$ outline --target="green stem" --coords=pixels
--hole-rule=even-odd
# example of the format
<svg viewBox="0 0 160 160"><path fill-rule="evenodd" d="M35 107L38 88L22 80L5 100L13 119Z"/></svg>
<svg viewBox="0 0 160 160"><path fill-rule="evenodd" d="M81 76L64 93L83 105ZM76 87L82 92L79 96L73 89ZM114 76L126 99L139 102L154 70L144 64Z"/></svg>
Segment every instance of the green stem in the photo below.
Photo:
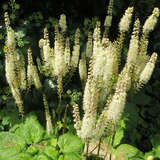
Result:
<svg viewBox="0 0 160 160"><path fill-rule="evenodd" d="M69 105L67 104L65 109L64 118L63 133L64 135L66 127L67 121L67 112Z"/></svg>
<svg viewBox="0 0 160 160"><path fill-rule="evenodd" d="M62 75L60 75L62 74L58 75L57 83L58 87L58 94L59 98L58 109L58 121L60 121L61 114L62 110L62 94L63 90L62 83Z"/></svg>
<svg viewBox="0 0 160 160"><path fill-rule="evenodd" d="M47 131L48 135L54 134L53 133L53 128L51 120L51 115L50 117L49 109L46 96L47 95L43 94L43 100L45 109L46 119L46 123Z"/></svg>

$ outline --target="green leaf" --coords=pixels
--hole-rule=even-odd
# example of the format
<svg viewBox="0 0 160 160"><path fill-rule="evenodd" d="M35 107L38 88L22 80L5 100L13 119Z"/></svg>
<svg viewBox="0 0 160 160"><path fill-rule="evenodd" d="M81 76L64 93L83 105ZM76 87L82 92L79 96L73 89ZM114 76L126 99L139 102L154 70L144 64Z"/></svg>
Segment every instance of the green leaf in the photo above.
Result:
<svg viewBox="0 0 160 160"><path fill-rule="evenodd" d="M15 6L16 11L17 10L20 9L20 5L16 3Z"/></svg>
<svg viewBox="0 0 160 160"><path fill-rule="evenodd" d="M160 134L157 134L152 137L151 138L151 142L153 147L153 151L154 151L156 157L160 158Z"/></svg>
<svg viewBox="0 0 160 160"><path fill-rule="evenodd" d="M0 135L0 160L4 160L7 159L12 156L22 151L24 148L26 144L24 139L21 137L13 133L5 132L1 132Z"/></svg>
<svg viewBox="0 0 160 160"><path fill-rule="evenodd" d="M41 126L36 117L37 116L31 115L27 117L25 123L20 126L16 131L16 135L17 134L21 136L25 138L23 139L25 139L27 144L37 143L41 141L43 139L45 132L44 128Z"/></svg>
<svg viewBox="0 0 160 160"><path fill-rule="evenodd" d="M26 153L20 153L16 155L12 157L11 157L8 159L6 160L31 160L33 158L30 154Z"/></svg>
<svg viewBox="0 0 160 160"><path fill-rule="evenodd" d="M2 125L4 125L4 126L9 124L9 119L11 118L7 117L4 117L2 121Z"/></svg>
<svg viewBox="0 0 160 160"><path fill-rule="evenodd" d="M22 41L25 43L23 44L29 44L31 43L27 40Z"/></svg>
<svg viewBox="0 0 160 160"><path fill-rule="evenodd" d="M131 103L127 102L125 106L124 114L127 115L128 115L128 120L126 120L126 129L130 131L132 131L133 128L136 128L138 122L139 114L138 115L139 110L137 106L133 103Z"/></svg>
<svg viewBox="0 0 160 160"><path fill-rule="evenodd" d="M59 130L63 127L63 123L60 121L58 121L57 124L57 126Z"/></svg>
<svg viewBox="0 0 160 160"><path fill-rule="evenodd" d="M3 7L4 12L5 11L8 9L8 5L7 4L3 4L2 9Z"/></svg>
<svg viewBox="0 0 160 160"><path fill-rule="evenodd" d="M43 150L44 153L49 157L55 160L58 160L59 153L57 149L56 151L56 148L51 146L46 146Z"/></svg>
<svg viewBox="0 0 160 160"><path fill-rule="evenodd" d="M45 133L45 130L44 129L40 124L35 116L31 116L27 118L25 123L25 127L27 130L27 127L30 133L31 137L31 138L33 142L33 143L37 143L41 141L42 140Z"/></svg>
<svg viewBox="0 0 160 160"><path fill-rule="evenodd" d="M8 98L7 97L6 95L3 95L1 96L4 101Z"/></svg>
<svg viewBox="0 0 160 160"><path fill-rule="evenodd" d="M60 148L60 150L64 153L82 153L83 151L84 145L81 139L78 137L70 133L66 133L66 134L61 135L58 140L58 144Z"/></svg>
<svg viewBox="0 0 160 160"><path fill-rule="evenodd" d="M145 153L144 157L145 159L146 160L149 158L147 157L154 157L154 152L152 151L150 152Z"/></svg>
<svg viewBox="0 0 160 160"><path fill-rule="evenodd" d="M150 103L151 101L151 97L146 94L142 93L144 92L140 92L138 93L132 97L131 101L133 102L131 103L142 105L146 105Z"/></svg>
<svg viewBox="0 0 160 160"><path fill-rule="evenodd" d="M51 138L49 141L51 146L56 147L57 145L57 138Z"/></svg>
<svg viewBox="0 0 160 160"><path fill-rule="evenodd" d="M156 157L159 158L160 158L160 144L158 147L154 148L153 149L154 152Z"/></svg>
<svg viewBox="0 0 160 160"><path fill-rule="evenodd" d="M1 109L0 116L2 120L2 125L5 125L3 126L8 125L8 127L12 127L16 124L20 123L19 114L14 112L10 112L6 110L2 110Z"/></svg>
<svg viewBox="0 0 160 160"><path fill-rule="evenodd" d="M32 154L30 155L34 155L38 153L39 151L39 149L35 146L31 145L31 146L27 148L26 152Z"/></svg>
<svg viewBox="0 0 160 160"><path fill-rule="evenodd" d="M124 129L123 129L119 127L116 132L114 138L113 147L114 147L118 146L121 142L122 138L123 140L124 134ZM110 136L104 139L104 141L105 143L110 144L111 138Z"/></svg>
<svg viewBox="0 0 160 160"><path fill-rule="evenodd" d="M4 131L4 128L1 124L0 127L0 131Z"/></svg>
<svg viewBox="0 0 160 160"><path fill-rule="evenodd" d="M84 21L84 26L88 27L87 26L91 23L91 21L89 18L85 18Z"/></svg>
<svg viewBox="0 0 160 160"><path fill-rule="evenodd" d="M140 159L139 160L143 157L143 153L137 149L137 148L128 144L121 144L114 152L114 153L117 159L118 157L119 159L122 158L122 160L136 160Z"/></svg>
<svg viewBox="0 0 160 160"><path fill-rule="evenodd" d="M82 159L80 155L75 153L65 153L64 156L64 160L82 160Z"/></svg>
<svg viewBox="0 0 160 160"><path fill-rule="evenodd" d="M46 155L42 153L38 155L36 159L37 160L51 160L51 158L50 158Z"/></svg>
<svg viewBox="0 0 160 160"><path fill-rule="evenodd" d="M151 140L152 146L155 148L159 146L160 146L160 134L157 134L153 136L152 135Z"/></svg>
<svg viewBox="0 0 160 160"><path fill-rule="evenodd" d="M24 124L20 124L18 129L16 129L15 134L20 136L24 138L26 143L30 145L31 143L32 145L32 140L30 134L30 133L27 128L26 128Z"/></svg>
<svg viewBox="0 0 160 160"><path fill-rule="evenodd" d="M59 160L64 160L64 155L60 155L58 159Z"/></svg>
<svg viewBox="0 0 160 160"><path fill-rule="evenodd" d="M117 132L116 132L113 145L114 147L120 144L122 139L123 139L124 135L124 129L118 128Z"/></svg>

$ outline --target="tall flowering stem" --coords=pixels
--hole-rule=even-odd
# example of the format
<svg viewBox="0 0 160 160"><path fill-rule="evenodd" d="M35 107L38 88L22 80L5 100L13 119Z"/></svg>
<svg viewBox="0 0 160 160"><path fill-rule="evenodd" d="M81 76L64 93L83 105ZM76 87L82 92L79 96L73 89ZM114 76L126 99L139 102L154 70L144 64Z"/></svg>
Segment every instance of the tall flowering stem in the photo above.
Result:
<svg viewBox="0 0 160 160"><path fill-rule="evenodd" d="M18 109L22 119L23 122L24 118L24 109L23 102L21 94L21 85L22 81L21 80L25 77L22 77L23 76L21 70L20 71L17 64L19 64L18 55L16 51L16 43L14 35L14 30L11 28L10 23L9 17L7 11L4 16L5 18L5 23L7 31L7 39L6 43L7 47L7 51L5 55L5 66L6 78L11 89L12 94L18 107ZM24 73L24 69L23 67L23 71ZM23 86L24 88L26 87L24 86ZM19 75L21 74L21 76Z"/></svg>
<svg viewBox="0 0 160 160"><path fill-rule="evenodd" d="M112 17L113 3L115 1L111 0L109 2L109 4L107 10L107 15L105 19L104 25L105 29L103 36L104 37L108 37L109 30L111 26L112 22Z"/></svg>
<svg viewBox="0 0 160 160"><path fill-rule="evenodd" d="M124 111L125 105L127 98L128 91L133 90L137 90L141 88L145 84L148 82L151 76L154 69L157 57L157 53L153 53L151 57L147 56L148 38L149 34L153 29L156 24L159 14L159 10L156 8L154 9L152 14L146 21L143 27L143 32L141 36L139 35L140 29L140 23L139 18L135 20L131 37L125 65L121 70L119 66L121 59L121 54L126 33L128 32L132 19L133 7L129 7L120 21L119 25L119 29L120 33L116 41L111 42L107 36L103 36L101 39L101 35L105 35L106 33L101 34L100 26L100 22L97 22L96 26L93 33L93 48L92 46L93 53L90 59L90 66L89 64L88 74L84 90L83 99L83 106L84 114L81 119L79 113L78 105L75 104L73 107L73 115L75 124L75 128L77 131L78 136L85 140L87 144L90 142L97 141L97 140L101 141L104 136L109 136L114 134L118 121L120 120ZM110 26L108 18L106 18L105 27ZM80 60L80 67L82 64L82 60ZM88 39L87 45L88 49L89 43ZM110 5L114 3L111 0ZM80 69L80 75L82 72ZM112 7L110 6L110 11ZM107 13L110 14L111 11Z"/></svg>
<svg viewBox="0 0 160 160"><path fill-rule="evenodd" d="M66 17L63 13L60 17L59 24L55 25L54 31L55 33L54 41L54 45L52 49L50 43L49 38L49 34L46 27L44 30L44 37L39 41L39 45L41 53L41 61L38 57L37 60L38 68L40 72L54 81L56 80L57 84L57 90L58 96L59 102L58 100L57 115L59 121L61 116L62 110L62 97L64 84L63 83L64 79L69 76L72 77L75 71L78 66L80 53L80 42L79 44L80 38L80 30L78 29L76 30L74 43L73 50L70 49L70 41L68 37L67 37L65 33L67 28ZM83 65L81 65L82 67L80 68L84 68ZM84 60L83 59L83 63L84 65Z"/></svg>

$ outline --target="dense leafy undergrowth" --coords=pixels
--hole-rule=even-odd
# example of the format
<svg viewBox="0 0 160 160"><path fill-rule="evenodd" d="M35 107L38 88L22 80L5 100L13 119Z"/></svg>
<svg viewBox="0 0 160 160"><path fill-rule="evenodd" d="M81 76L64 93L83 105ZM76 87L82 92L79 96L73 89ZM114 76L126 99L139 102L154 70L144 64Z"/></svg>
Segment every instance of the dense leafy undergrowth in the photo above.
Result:
<svg viewBox="0 0 160 160"><path fill-rule="evenodd" d="M54 135L50 137L47 136L44 129L40 124L37 119L35 115L31 115L27 116L25 121L22 125L22 123L14 125L9 131L10 132L1 132L0 135L0 160L5 160L3 159L12 160L32 160L30 159L37 160L64 160L62 159L67 160L76 159L74 160L86 159L81 157L81 152L82 154L84 145L81 139L69 132L58 137L54 136Z"/></svg>

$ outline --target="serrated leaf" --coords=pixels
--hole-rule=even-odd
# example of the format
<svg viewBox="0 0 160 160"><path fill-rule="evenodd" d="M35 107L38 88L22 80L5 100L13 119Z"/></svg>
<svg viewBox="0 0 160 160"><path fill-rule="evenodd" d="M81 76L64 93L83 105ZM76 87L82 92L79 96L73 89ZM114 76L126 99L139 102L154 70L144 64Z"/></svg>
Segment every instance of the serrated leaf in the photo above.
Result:
<svg viewBox="0 0 160 160"><path fill-rule="evenodd" d="M79 154L73 153L65 153L64 155L64 159L62 160L82 160L82 159Z"/></svg>
<svg viewBox="0 0 160 160"><path fill-rule="evenodd" d="M124 129L120 128L118 128L115 134L113 143L113 147L114 147L118 146L121 142L124 136ZM110 144L111 138L110 136L104 139L104 141L105 143Z"/></svg>
<svg viewBox="0 0 160 160"><path fill-rule="evenodd" d="M70 133L66 133L66 134L61 135L58 140L58 144L60 148L60 150L64 153L82 153L83 151L84 145L81 139L78 137Z"/></svg>
<svg viewBox="0 0 160 160"><path fill-rule="evenodd" d="M37 160L51 160L51 158L50 158L46 155L42 153L38 155L36 159Z"/></svg>
<svg viewBox="0 0 160 160"><path fill-rule="evenodd" d="M41 141L43 139L45 132L44 128L41 126L36 117L37 116L31 115L27 117L25 123L20 126L16 131L16 135L17 134L21 136L25 138L23 139L25 139L27 144L37 143Z"/></svg>
<svg viewBox="0 0 160 160"><path fill-rule="evenodd" d="M34 155L38 153L39 151L39 149L35 146L32 145L28 147L26 151L28 153L32 155Z"/></svg>
<svg viewBox="0 0 160 160"><path fill-rule="evenodd" d="M51 138L49 141L50 145L54 147L58 146L57 145L57 138Z"/></svg>
<svg viewBox="0 0 160 160"><path fill-rule="evenodd" d="M20 136L24 138L26 143L30 145L31 143L32 145L32 141L29 130L26 128L24 124L20 124L22 125L19 125L18 129L16 129L15 134Z"/></svg>
<svg viewBox="0 0 160 160"><path fill-rule="evenodd" d="M0 135L0 160L4 160L22 151L24 148L26 144L24 139L21 137L13 133L5 132L1 132Z"/></svg>
<svg viewBox="0 0 160 160"><path fill-rule="evenodd" d="M46 146L43 150L44 153L49 157L55 160L58 160L59 153L57 149L56 151L56 148L51 146Z"/></svg>
<svg viewBox="0 0 160 160"><path fill-rule="evenodd" d="M12 158L11 156L9 159L6 160L31 160L33 158L30 154L26 153L20 153L16 155L15 154Z"/></svg>
<svg viewBox="0 0 160 160"><path fill-rule="evenodd" d="M44 129L40 124L37 119L37 118L30 116L32 117L28 117L25 123L25 128L28 128L29 132L30 132L31 138L33 142L33 143L37 143L41 141L43 138L45 131Z"/></svg>
<svg viewBox="0 0 160 160"><path fill-rule="evenodd" d="M126 160L130 159L131 160L136 160L137 158L137 160L143 157L143 153L140 151L135 147L128 144L121 144L114 152L115 157L117 158L121 158L122 160Z"/></svg>

